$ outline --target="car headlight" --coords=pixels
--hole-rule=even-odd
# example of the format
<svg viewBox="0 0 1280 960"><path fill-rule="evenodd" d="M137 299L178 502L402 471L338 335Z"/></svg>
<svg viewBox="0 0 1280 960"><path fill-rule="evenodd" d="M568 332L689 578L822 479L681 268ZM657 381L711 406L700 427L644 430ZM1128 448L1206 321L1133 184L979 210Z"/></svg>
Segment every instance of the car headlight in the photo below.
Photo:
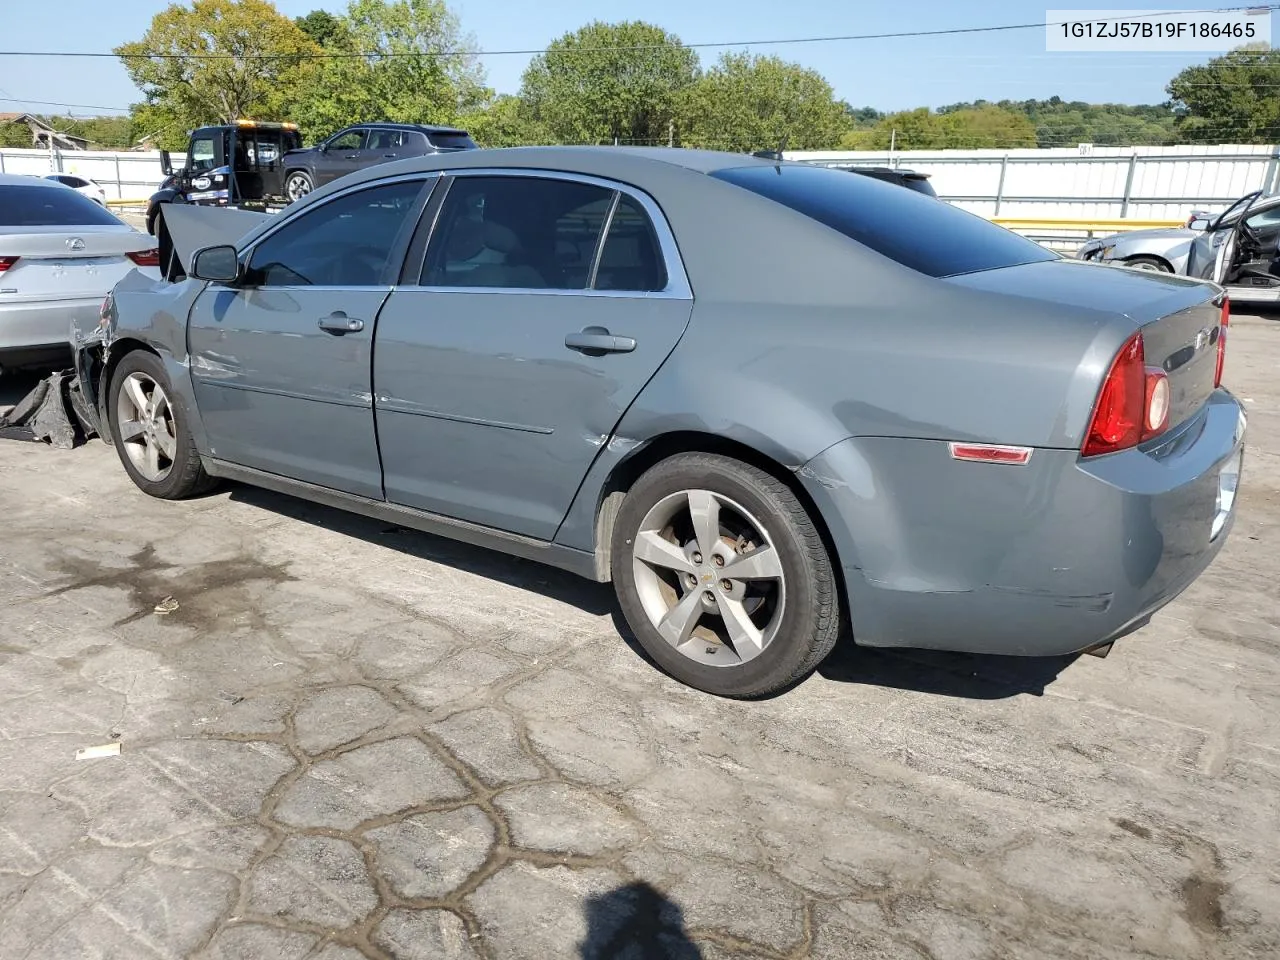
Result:
<svg viewBox="0 0 1280 960"><path fill-rule="evenodd" d="M1098 259L1104 260L1110 258L1111 255L1115 248L1115 244L1109 244L1101 247L1098 254Z"/></svg>

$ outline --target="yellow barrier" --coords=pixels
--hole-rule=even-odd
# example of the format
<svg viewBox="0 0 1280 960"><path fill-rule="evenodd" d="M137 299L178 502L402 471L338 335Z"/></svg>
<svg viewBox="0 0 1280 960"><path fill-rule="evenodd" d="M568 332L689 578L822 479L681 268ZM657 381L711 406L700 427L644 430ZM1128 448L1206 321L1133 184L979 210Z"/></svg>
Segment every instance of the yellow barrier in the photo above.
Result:
<svg viewBox="0 0 1280 960"><path fill-rule="evenodd" d="M148 199L109 199L105 202L108 207L117 206L146 206Z"/></svg>
<svg viewBox="0 0 1280 960"><path fill-rule="evenodd" d="M1086 232L1090 234L1103 232L1111 233L1142 229L1180 227L1185 225L1185 220L1151 219L1079 219L1015 218L992 217L992 222L1012 230L1023 230L1035 232L1066 231L1075 231Z"/></svg>

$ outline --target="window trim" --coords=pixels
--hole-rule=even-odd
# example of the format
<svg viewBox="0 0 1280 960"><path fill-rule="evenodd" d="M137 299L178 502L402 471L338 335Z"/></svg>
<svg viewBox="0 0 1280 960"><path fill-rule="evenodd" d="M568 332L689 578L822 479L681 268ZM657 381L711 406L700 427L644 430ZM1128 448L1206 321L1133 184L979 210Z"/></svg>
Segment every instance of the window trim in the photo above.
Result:
<svg viewBox="0 0 1280 960"><path fill-rule="evenodd" d="M379 284L366 286L344 285L307 285L251 286L241 283L226 286L239 290L283 290L390 289L396 286L402 271L405 257L423 211L437 191L441 178L439 171L425 171L358 183L321 200L308 204L291 215L285 215L262 234L252 238L246 246L237 250L237 255L242 271L246 273L258 247L303 217L332 203L355 194L404 182L419 181L419 195L392 243L387 266Z"/></svg>
<svg viewBox="0 0 1280 960"><path fill-rule="evenodd" d="M534 168L514 168L469 167L439 171L446 179L446 185L439 190L440 202L432 205L431 220L419 250L416 236L412 246L413 260L408 260L398 289L458 294L576 296L631 299L661 299L694 300L693 291L672 230L656 201L642 190L620 182L585 174ZM582 183L611 191L614 197L609 216L603 227L593 260L591 278L593 282L607 231L622 193L635 202L646 212L655 232L667 275L667 286L657 291L529 288L523 287L479 287L422 285L414 281L420 278L428 250L437 233L441 211L454 179L476 176L558 180Z"/></svg>

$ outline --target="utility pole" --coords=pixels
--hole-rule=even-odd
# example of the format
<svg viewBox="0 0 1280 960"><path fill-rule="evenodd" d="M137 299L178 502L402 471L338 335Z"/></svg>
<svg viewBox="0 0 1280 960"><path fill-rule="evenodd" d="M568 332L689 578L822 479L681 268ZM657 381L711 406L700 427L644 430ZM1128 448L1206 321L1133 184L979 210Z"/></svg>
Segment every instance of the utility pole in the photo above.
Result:
<svg viewBox="0 0 1280 960"><path fill-rule="evenodd" d="M674 148L674 119L669 119L668 140L668 148Z"/></svg>
<svg viewBox="0 0 1280 960"><path fill-rule="evenodd" d="M889 150L890 159L892 162L892 158L896 145L896 128L891 128L891 142Z"/></svg>

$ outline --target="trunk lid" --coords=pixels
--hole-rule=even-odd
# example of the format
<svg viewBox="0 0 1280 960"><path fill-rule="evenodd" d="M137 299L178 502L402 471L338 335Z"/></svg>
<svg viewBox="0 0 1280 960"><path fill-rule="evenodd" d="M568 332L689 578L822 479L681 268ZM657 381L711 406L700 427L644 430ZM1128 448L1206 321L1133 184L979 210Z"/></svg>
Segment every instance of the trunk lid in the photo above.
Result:
<svg viewBox="0 0 1280 960"><path fill-rule="evenodd" d="M1122 317L1142 332L1146 365L1163 369L1170 383L1171 405L1168 423L1172 429L1196 413L1213 392L1221 311L1221 288L1201 280L1122 267L1062 259L1015 266L950 278L947 282L977 289L1026 299L1029 320L1035 316L1036 303L1077 308L1083 323L1093 313L1099 326Z"/></svg>
<svg viewBox="0 0 1280 960"><path fill-rule="evenodd" d="M156 241L127 226L92 225L79 227L0 227L0 258L16 258L0 275L0 304L49 300L78 299L105 295L115 283L136 266L127 254L153 249Z"/></svg>

